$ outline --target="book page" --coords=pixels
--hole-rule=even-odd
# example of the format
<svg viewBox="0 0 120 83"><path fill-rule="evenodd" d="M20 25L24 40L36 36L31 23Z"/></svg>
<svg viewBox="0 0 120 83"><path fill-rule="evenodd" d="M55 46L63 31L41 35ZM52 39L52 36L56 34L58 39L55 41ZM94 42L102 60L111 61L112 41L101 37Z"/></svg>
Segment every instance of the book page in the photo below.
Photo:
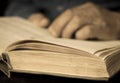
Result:
<svg viewBox="0 0 120 83"><path fill-rule="evenodd" d="M51 35L46 29L35 27L31 24L25 20L21 18L15 17L2 17L4 18L0 18L0 40L1 38L0 45L0 51L1 51L0 53L4 51L8 46L18 41L27 40L32 40L46 42L55 44L68 47L76 49L85 51L93 54L98 51L104 49L110 48L118 46L120 46L120 41L93 41L79 40L71 39L59 38L55 38L51 36Z"/></svg>
<svg viewBox="0 0 120 83"><path fill-rule="evenodd" d="M63 39L57 38L50 38L48 39L44 39L41 41L45 41L50 43L54 43L55 44L64 46L77 49L80 50L82 50L89 53L94 54L99 51L107 49L115 48L116 47L120 47L120 41L119 40L105 41L94 41L80 40L67 39L61 38Z"/></svg>
<svg viewBox="0 0 120 83"><path fill-rule="evenodd" d="M13 69L12 71L15 72L21 72L37 74L42 74L53 75L65 77L73 77L78 78L99 79L108 78L109 76L106 70L106 66L105 66L103 61L100 60L102 59L97 58L80 56L71 54L58 53L54 52L38 51L27 51L23 50L25 51L13 51L8 53L10 58Z"/></svg>
<svg viewBox="0 0 120 83"><path fill-rule="evenodd" d="M17 17L1 17L0 20L0 53L1 53L11 44L17 41L24 40L30 40L38 38L41 38L42 40L42 36L44 39L43 35L45 35L41 33L41 32L46 33L43 31L40 32L40 31L39 28L34 27L34 26L25 20Z"/></svg>

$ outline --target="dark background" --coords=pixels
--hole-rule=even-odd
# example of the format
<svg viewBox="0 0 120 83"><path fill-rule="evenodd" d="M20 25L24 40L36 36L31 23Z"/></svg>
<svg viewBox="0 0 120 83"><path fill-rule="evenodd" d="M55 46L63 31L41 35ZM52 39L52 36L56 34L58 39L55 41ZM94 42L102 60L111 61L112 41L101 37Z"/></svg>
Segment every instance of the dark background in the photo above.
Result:
<svg viewBox="0 0 120 83"><path fill-rule="evenodd" d="M0 16L3 16L4 14L4 12L9 2L8 0L0 0Z"/></svg>
<svg viewBox="0 0 120 83"><path fill-rule="evenodd" d="M112 83L116 82L120 83L120 72L113 77L108 80L110 81L100 81L86 80L82 79L70 78L61 77L46 75L38 75L32 74L18 73L11 73L11 78L9 78L6 76L1 72L0 73L0 83L69 83L67 82L76 83L85 82L90 83L88 82L97 83ZM8 3L9 3L8 0L0 0L0 16L4 16L4 12L6 8Z"/></svg>
<svg viewBox="0 0 120 83"><path fill-rule="evenodd" d="M56 76L44 75L29 74L21 73L11 73L11 78L9 78L6 76L1 72L0 73L0 83L82 83L80 82L85 83L83 82L87 83L85 82L90 83L90 82L93 83L117 83L115 82L120 83L120 73L116 74L115 76L111 78L107 81L102 81L88 80L83 79L69 78Z"/></svg>

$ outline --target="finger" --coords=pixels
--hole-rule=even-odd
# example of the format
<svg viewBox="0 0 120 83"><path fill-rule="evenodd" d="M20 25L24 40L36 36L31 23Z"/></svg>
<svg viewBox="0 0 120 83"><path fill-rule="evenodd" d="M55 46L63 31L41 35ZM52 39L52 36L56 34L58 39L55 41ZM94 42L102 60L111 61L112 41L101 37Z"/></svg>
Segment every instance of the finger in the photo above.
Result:
<svg viewBox="0 0 120 83"><path fill-rule="evenodd" d="M32 24L38 27L43 27L47 25L49 21L48 20L45 16L39 13L35 13L31 15L28 19Z"/></svg>
<svg viewBox="0 0 120 83"><path fill-rule="evenodd" d="M96 27L92 25L87 25L78 30L75 34L75 38L78 39L85 40L83 39L95 38L96 36L95 37L96 31L95 33L96 30L95 29Z"/></svg>
<svg viewBox="0 0 120 83"><path fill-rule="evenodd" d="M41 19L38 26L41 27L45 28L49 25L50 21L50 20L44 17L44 18Z"/></svg>
<svg viewBox="0 0 120 83"><path fill-rule="evenodd" d="M32 21L37 20L39 20L43 18L44 16L42 14L38 13L35 13L31 15L28 19L28 20L32 22Z"/></svg>
<svg viewBox="0 0 120 83"><path fill-rule="evenodd" d="M61 15L52 23L48 29L52 35L56 37L60 37L62 31L66 24L70 21L72 17L72 13L71 10L68 10L66 11Z"/></svg>
<svg viewBox="0 0 120 83"><path fill-rule="evenodd" d="M82 27L82 26L87 24L88 23L84 20L85 21L82 20L83 18L76 16L67 24L67 25L64 29L62 33L62 37L64 38L68 38L72 37L72 36L76 31L78 29Z"/></svg>

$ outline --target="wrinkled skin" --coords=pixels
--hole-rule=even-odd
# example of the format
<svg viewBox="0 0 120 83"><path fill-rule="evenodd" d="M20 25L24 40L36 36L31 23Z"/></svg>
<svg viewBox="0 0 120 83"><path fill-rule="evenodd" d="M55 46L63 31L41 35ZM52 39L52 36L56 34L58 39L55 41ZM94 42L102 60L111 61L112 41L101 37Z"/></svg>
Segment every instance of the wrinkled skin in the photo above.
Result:
<svg viewBox="0 0 120 83"><path fill-rule="evenodd" d="M55 19L49 27L48 29L51 34L55 37L70 38L71 38L73 35L75 39L83 39L96 38L102 40L110 40L119 39L120 37L120 14L115 12L108 11L108 10L98 6L92 3L85 3L85 4L69 9L64 12L59 16Z"/></svg>

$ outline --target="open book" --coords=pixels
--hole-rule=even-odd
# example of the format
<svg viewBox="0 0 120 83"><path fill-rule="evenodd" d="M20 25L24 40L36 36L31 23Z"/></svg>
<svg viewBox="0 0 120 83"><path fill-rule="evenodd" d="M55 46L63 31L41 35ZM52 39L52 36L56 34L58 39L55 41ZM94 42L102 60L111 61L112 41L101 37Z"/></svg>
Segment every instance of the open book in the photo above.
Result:
<svg viewBox="0 0 120 83"><path fill-rule="evenodd" d="M17 72L37 74L43 74L59 76L77 78L87 79L98 80L107 80L116 74L120 69L120 42L119 40L109 41L97 41L77 40L72 39L56 38L52 37L50 34L46 29L34 27L34 26L25 20L21 18L15 17L1 17L0 20L0 70L7 75L10 76L10 72Z"/></svg>

